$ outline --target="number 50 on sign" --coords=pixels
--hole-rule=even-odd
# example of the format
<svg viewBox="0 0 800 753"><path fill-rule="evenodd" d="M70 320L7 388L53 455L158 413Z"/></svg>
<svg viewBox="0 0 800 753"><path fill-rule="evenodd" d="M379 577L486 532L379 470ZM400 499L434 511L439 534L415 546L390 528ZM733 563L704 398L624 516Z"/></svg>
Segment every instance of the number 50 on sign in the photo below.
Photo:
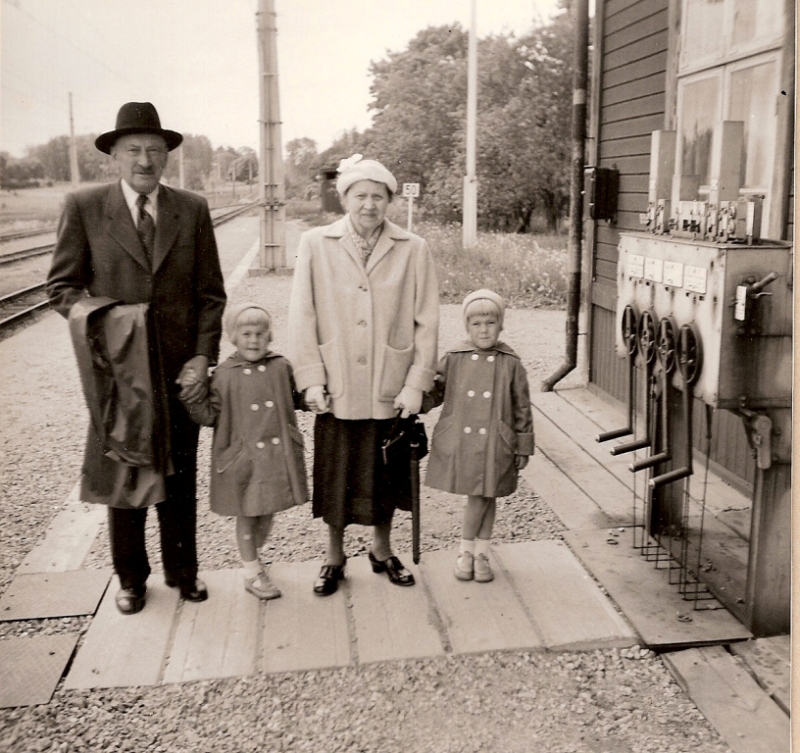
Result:
<svg viewBox="0 0 800 753"><path fill-rule="evenodd" d="M403 186L402 197L419 197L420 193L420 183L404 183Z"/></svg>

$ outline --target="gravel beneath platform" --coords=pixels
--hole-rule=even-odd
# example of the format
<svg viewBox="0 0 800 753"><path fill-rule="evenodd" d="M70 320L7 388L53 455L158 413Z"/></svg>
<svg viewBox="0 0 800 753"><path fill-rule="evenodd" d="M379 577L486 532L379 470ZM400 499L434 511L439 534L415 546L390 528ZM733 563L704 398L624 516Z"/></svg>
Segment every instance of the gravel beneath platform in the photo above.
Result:
<svg viewBox="0 0 800 753"><path fill-rule="evenodd" d="M523 753L731 753L711 726L696 709L654 653L638 648L563 653L515 651L384 663L313 672L274 674L156 687L84 691L57 690L49 705L0 710L0 747L1 751L204 753L296 751L364 753ZM23 558L40 540L78 477L86 417L70 349L60 319L39 323L38 341L24 332L0 345L1 362L27 364L27 383L7 389L6 421L0 430L3 524L0 534L0 590L6 589ZM522 355L533 389L562 362L564 312L534 309L508 311L506 340ZM517 492L499 502L495 540L503 542L558 538L564 529L559 520L523 480ZM239 566L232 521L209 512L207 494L210 431L203 430L199 464L198 544L201 570ZM265 558L269 561L298 561L321 558L325 543L325 525L311 519L309 505L279 514ZM459 539L463 499L424 488L422 552L455 547ZM291 281L288 277L246 278L232 296L233 301L254 300L267 306L276 317L276 351L285 350L285 315ZM0 637L86 631L90 617L0 623ZM459 306L442 306L441 348L463 338ZM84 566L110 567L107 534L104 526ZM352 527L345 538L348 555L364 554L369 544L369 530ZM402 513L394 532L394 548L401 554L410 552L410 522ZM148 525L148 545L154 571L161 570L154 514ZM312 418L306 413L298 419L310 445ZM435 414L425 418L430 430Z"/></svg>

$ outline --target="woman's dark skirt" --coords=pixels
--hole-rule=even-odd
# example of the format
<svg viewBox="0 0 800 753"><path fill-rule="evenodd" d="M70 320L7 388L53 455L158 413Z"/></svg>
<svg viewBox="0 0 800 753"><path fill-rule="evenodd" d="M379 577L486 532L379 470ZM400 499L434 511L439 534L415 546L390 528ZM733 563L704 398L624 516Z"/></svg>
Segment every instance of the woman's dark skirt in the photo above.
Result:
<svg viewBox="0 0 800 753"><path fill-rule="evenodd" d="M352 524L372 526L389 522L395 509L411 511L410 457L407 449L395 446L385 465L381 445L393 426L394 419L341 420L329 413L316 416L314 432L313 501L313 517L322 517L327 524L339 528Z"/></svg>

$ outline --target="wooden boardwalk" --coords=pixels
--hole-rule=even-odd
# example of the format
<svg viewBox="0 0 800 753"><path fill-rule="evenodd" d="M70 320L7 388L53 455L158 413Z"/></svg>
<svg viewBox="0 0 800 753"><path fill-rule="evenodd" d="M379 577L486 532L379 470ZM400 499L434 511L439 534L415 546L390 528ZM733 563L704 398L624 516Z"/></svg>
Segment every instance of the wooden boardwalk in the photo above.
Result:
<svg viewBox="0 0 800 753"><path fill-rule="evenodd" d="M150 578L147 607L139 614L123 617L113 605L117 584L113 579L66 677L65 689L164 684L268 672L298 671L460 653L518 649L541 650L568 650L635 645L638 637L563 542L548 540L494 547L495 579L490 585L458 581L452 573L457 552L442 550L425 555L419 566L411 566L419 583L413 588L394 587L385 576L373 574L365 557L348 560L347 577L336 594L323 598L315 596L310 588L321 562L275 563L271 575L285 595L274 601L260 602L244 590L241 570L203 572L211 597L201 604L179 602L177 592Z"/></svg>

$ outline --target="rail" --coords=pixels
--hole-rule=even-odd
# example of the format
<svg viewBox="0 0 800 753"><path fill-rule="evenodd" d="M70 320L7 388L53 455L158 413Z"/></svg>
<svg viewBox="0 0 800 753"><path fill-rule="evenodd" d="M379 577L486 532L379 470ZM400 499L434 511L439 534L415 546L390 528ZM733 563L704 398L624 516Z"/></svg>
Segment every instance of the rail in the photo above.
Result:
<svg viewBox="0 0 800 753"><path fill-rule="evenodd" d="M0 297L0 325L0 334L6 332L12 327L28 319L38 312L49 307L49 301L45 298L41 300L45 293L46 282L41 282L13 292L5 296ZM7 264L27 258L52 252L54 244L26 249L8 254L0 258L0 265ZM257 201L229 208L212 217L212 225L216 227L237 217L257 206ZM7 235L2 239L8 239Z"/></svg>

